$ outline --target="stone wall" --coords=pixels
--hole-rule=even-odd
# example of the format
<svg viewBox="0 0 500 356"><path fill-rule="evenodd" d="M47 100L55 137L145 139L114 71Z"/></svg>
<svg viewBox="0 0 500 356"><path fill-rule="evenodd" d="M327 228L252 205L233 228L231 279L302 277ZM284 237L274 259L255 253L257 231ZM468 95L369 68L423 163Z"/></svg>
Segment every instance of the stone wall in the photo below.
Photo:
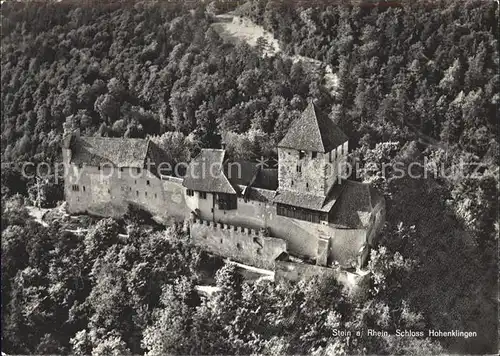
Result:
<svg viewBox="0 0 500 356"><path fill-rule="evenodd" d="M119 217L125 213L129 204L133 204L151 212L159 221L167 221L171 219L184 220L190 213L185 201L184 187L177 181L164 181L149 171L143 169L139 171L135 168L119 168L87 166L79 167L72 164L68 166L70 173L65 180L65 192L68 213L88 213L99 216ZM73 186L78 186L78 190L73 190Z"/></svg>
<svg viewBox="0 0 500 356"><path fill-rule="evenodd" d="M336 184L338 176L346 173L338 169L345 169L344 164L346 160L348 149L348 141L329 152L325 153L316 152L316 158L312 158L312 152L305 152L302 159L298 150L283 148L278 148L278 160L279 164L278 179L280 189L283 189L323 196L328 194L333 185ZM299 173L297 170L298 164L301 168Z"/></svg>
<svg viewBox="0 0 500 356"><path fill-rule="evenodd" d="M236 261L263 268L272 269L274 266L274 260L282 253L287 251L287 244L285 240L268 236L264 232L232 225L197 219L190 220L190 237L193 244L218 255L232 259Z"/></svg>
<svg viewBox="0 0 500 356"><path fill-rule="evenodd" d="M285 280L292 281L305 280L317 277L329 277L334 278L342 285L349 296L356 298L364 298L368 290L370 278L369 272L358 271L356 272L350 272L338 267L333 268L297 262L294 262L280 256L275 262L275 281Z"/></svg>

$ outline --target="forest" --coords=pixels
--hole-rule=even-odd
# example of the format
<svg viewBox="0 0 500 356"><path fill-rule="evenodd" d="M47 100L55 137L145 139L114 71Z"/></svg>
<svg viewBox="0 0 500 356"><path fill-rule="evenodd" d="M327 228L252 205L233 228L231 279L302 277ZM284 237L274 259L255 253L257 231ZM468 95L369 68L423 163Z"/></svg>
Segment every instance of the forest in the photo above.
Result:
<svg viewBox="0 0 500 356"><path fill-rule="evenodd" d="M495 1L473 0L407 1L358 3L298 2L252 0L235 9L237 16L248 17L274 34L286 54L308 56L330 65L340 81L335 95L324 88L323 75L284 55L262 56L262 48L224 42L211 25L215 19L204 3L120 1L5 2L1 5L2 303L2 351L11 354L318 354L434 354L444 352L497 353L497 261L499 184L498 105L499 98L498 7ZM33 203L35 181L21 177L18 164L25 162L59 162L63 131L78 128L82 134L115 137L152 137L174 161L188 160L201 148L218 147L225 136L229 155L237 160L276 155L275 147L291 123L305 107L310 97L350 137L351 159L360 161L359 180L375 184L387 199L387 220L378 249L372 251L370 299L363 301L347 300L334 281L314 280L293 284L245 283L231 265L220 267L214 279L223 292L208 300L194 292L204 266L222 264L186 244L184 231L175 227L144 229L144 221L102 219L91 222L85 235L75 233L65 220L55 219L43 227L27 215L26 207ZM332 329L363 330L370 328L392 330L399 328L477 331L479 337L467 339L332 337ZM406 167L415 162L432 175L424 178L397 177L394 171L382 172L383 163L402 163ZM43 186L43 206L52 207L63 199L61 187L49 179Z"/></svg>

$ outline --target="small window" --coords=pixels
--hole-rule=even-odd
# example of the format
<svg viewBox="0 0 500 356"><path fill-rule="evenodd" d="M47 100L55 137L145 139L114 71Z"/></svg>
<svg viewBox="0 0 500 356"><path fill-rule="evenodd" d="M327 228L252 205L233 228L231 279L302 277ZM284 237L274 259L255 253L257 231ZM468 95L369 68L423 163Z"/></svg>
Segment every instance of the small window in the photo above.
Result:
<svg viewBox="0 0 500 356"><path fill-rule="evenodd" d="M221 237L220 241L221 245L223 243L223 239Z"/></svg>
<svg viewBox="0 0 500 356"><path fill-rule="evenodd" d="M306 188L308 189L309 188L309 184L307 182L306 184Z"/></svg>
<svg viewBox="0 0 500 356"><path fill-rule="evenodd" d="M240 243L237 243L236 245L237 249L241 250L242 248L242 247Z"/></svg>
<svg viewBox="0 0 500 356"><path fill-rule="evenodd" d="M124 171L123 167L120 167L120 172L123 172Z"/></svg>
<svg viewBox="0 0 500 356"><path fill-rule="evenodd" d="M207 199L207 193L205 192L199 192L199 195L200 199Z"/></svg>
<svg viewBox="0 0 500 356"><path fill-rule="evenodd" d="M157 193L156 194L155 192L154 197L157 198Z"/></svg>
<svg viewBox="0 0 500 356"><path fill-rule="evenodd" d="M294 184L294 181L292 179L291 181L291 186L295 185Z"/></svg>
<svg viewBox="0 0 500 356"><path fill-rule="evenodd" d="M136 191L136 196L139 196L139 191Z"/></svg>
<svg viewBox="0 0 500 356"><path fill-rule="evenodd" d="M101 169L101 167L99 165L98 168L99 172Z"/></svg>
<svg viewBox="0 0 500 356"><path fill-rule="evenodd" d="M137 180L136 181L135 179L134 184L137 184Z"/></svg>
<svg viewBox="0 0 500 356"><path fill-rule="evenodd" d="M312 159L313 159L317 158L317 152L312 152Z"/></svg>
<svg viewBox="0 0 500 356"><path fill-rule="evenodd" d="M111 192L109 188L107 191L108 191L108 194L112 193Z"/></svg>
<svg viewBox="0 0 500 356"><path fill-rule="evenodd" d="M301 173L301 165L297 165L296 167L296 171L300 173Z"/></svg>
<svg viewBox="0 0 500 356"><path fill-rule="evenodd" d="M137 173L140 174L141 172L141 168L137 168Z"/></svg>
<svg viewBox="0 0 500 356"><path fill-rule="evenodd" d="M147 186L150 186L150 180L147 180L146 183Z"/></svg>
<svg viewBox="0 0 500 356"><path fill-rule="evenodd" d="M86 187L84 186L82 186L83 192L87 191L86 190Z"/></svg>
<svg viewBox="0 0 500 356"><path fill-rule="evenodd" d="M79 191L79 186L77 185L72 185L72 190L75 191Z"/></svg>
<svg viewBox="0 0 500 356"><path fill-rule="evenodd" d="M190 189L187 189L186 193L187 195L192 197L193 195L194 197L194 191Z"/></svg>
<svg viewBox="0 0 500 356"><path fill-rule="evenodd" d="M301 151L303 150L299 151L299 159L302 159L305 155L305 151Z"/></svg>
<svg viewBox="0 0 500 356"><path fill-rule="evenodd" d="M147 192L145 192L145 197L147 197Z"/></svg>

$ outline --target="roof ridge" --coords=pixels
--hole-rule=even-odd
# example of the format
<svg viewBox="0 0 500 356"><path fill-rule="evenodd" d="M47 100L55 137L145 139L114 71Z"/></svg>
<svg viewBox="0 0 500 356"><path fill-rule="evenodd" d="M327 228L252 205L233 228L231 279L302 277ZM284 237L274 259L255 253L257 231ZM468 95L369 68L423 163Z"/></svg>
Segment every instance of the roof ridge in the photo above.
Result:
<svg viewBox="0 0 500 356"><path fill-rule="evenodd" d="M315 124L317 132L317 133L320 139L320 143L322 148L323 153L325 150L325 146L323 140L322 133L320 127L319 128L320 125L316 111L316 107L312 100L310 100L308 105L308 109L311 108L310 110L312 110L313 114L314 121L316 125Z"/></svg>

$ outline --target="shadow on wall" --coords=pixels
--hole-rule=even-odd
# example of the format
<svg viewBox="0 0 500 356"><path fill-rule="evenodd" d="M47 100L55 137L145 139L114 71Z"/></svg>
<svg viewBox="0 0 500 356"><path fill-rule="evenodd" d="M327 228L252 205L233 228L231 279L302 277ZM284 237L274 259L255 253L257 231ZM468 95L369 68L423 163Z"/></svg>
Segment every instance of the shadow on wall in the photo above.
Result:
<svg viewBox="0 0 500 356"><path fill-rule="evenodd" d="M218 255L233 259L240 262L262 268L270 269L274 269L274 260L282 253L287 251L287 244L285 240L268 236L263 230L255 230L232 225L196 219L192 219L190 223L190 237L193 244Z"/></svg>

